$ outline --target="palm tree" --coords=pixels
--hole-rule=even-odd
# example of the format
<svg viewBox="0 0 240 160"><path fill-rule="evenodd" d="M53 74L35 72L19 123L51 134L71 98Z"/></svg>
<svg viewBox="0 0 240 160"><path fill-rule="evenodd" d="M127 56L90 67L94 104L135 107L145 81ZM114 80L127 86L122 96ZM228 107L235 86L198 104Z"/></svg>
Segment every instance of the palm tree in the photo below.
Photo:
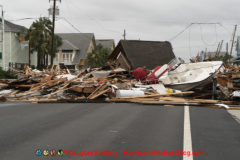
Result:
<svg viewBox="0 0 240 160"><path fill-rule="evenodd" d="M34 22L33 23L30 27L26 35L26 40L29 40L30 50L30 51L32 54L35 50L37 53L37 68L42 68L46 65L48 65L48 55L52 56L51 57L51 66L53 63L53 59L55 56L56 51L57 53L57 48L62 45L62 39L59 37L58 36L54 36L55 41L54 56L51 52L51 48L52 22L47 18L40 18Z"/></svg>

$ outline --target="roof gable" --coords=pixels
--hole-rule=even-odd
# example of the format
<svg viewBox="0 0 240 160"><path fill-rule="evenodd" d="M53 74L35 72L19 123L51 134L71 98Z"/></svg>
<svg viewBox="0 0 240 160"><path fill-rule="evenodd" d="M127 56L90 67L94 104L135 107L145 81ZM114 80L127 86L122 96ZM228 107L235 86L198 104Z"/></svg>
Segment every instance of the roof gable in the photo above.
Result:
<svg viewBox="0 0 240 160"><path fill-rule="evenodd" d="M110 57L112 59L116 59L119 53L122 52L130 63L132 67L132 69L134 69L138 67L142 67L144 66L149 69L153 69L157 66L169 63L175 56L173 52L172 47L170 43L166 41L165 42L155 41L147 41L127 40L121 40L113 52Z"/></svg>

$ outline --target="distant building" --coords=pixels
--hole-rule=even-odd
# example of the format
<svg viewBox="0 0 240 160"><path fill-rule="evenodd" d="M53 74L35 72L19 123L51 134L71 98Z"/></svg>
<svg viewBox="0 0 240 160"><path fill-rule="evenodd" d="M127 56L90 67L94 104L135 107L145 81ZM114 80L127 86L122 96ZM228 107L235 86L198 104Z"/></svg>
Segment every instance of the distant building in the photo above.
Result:
<svg viewBox="0 0 240 160"><path fill-rule="evenodd" d="M97 47L98 45L102 45L104 49L105 48L109 49L112 51L113 51L115 47L115 43L113 39L97 39L96 42Z"/></svg>
<svg viewBox="0 0 240 160"><path fill-rule="evenodd" d="M56 34L61 37L63 41L63 45L59 47L59 53L58 51L56 58L54 59L54 63L55 65L64 64L62 65L68 66L72 68L76 68L80 67L81 68L87 65L87 54L92 52L96 47L95 38L93 33L58 33L60 34Z"/></svg>
<svg viewBox="0 0 240 160"><path fill-rule="evenodd" d="M166 42L168 41L163 42L157 41L147 41L127 40L121 40L110 56L110 59L115 60L119 63L121 67L128 70L135 69L138 67L145 67L148 69L153 69L157 66L167 64L173 59L175 58L171 44L172 43Z"/></svg>
<svg viewBox="0 0 240 160"><path fill-rule="evenodd" d="M22 42L21 38L19 37L18 33L25 30L25 31L28 30L24 27L16 24L14 24L6 20L5 21L5 38L4 43L5 41L4 49L5 47L5 52L6 53L2 54L2 42L0 42L0 67L5 68L3 69L8 70L9 68L9 63L11 63L15 65L16 66L23 64L28 64L29 59L28 42ZM36 65L37 63L37 58L36 53L32 54L31 55L31 65ZM0 37L0 41L2 41L2 24L1 22L0 27L1 32ZM3 66L2 59L4 54L5 64L5 66Z"/></svg>

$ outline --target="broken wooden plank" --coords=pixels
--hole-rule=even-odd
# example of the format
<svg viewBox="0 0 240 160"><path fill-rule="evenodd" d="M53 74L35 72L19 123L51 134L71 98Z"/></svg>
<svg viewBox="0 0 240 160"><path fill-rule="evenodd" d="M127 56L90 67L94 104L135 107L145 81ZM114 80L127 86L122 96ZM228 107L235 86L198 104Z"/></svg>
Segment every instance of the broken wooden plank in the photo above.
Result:
<svg viewBox="0 0 240 160"><path fill-rule="evenodd" d="M48 97L49 98L54 95L56 94L64 91L68 89L66 88L73 82L79 80L76 78L73 79L64 83L64 86L60 88L56 91L50 94L43 96L44 97Z"/></svg>
<svg viewBox="0 0 240 160"><path fill-rule="evenodd" d="M0 83L0 88L6 88L10 85L4 83Z"/></svg>
<svg viewBox="0 0 240 160"><path fill-rule="evenodd" d="M99 92L107 88L107 85L103 84L101 84L98 88L87 97L88 99L92 99L90 98L92 97L98 93Z"/></svg>
<svg viewBox="0 0 240 160"><path fill-rule="evenodd" d="M100 96L110 91L111 89L112 88L107 88L109 89L104 90L97 94L89 98L91 100L95 99Z"/></svg>
<svg viewBox="0 0 240 160"><path fill-rule="evenodd" d="M10 87L21 88L29 88L33 87L33 84L29 85L10 85Z"/></svg>
<svg viewBox="0 0 240 160"><path fill-rule="evenodd" d="M61 78L57 79L51 80L45 83L39 83L35 85L33 85L35 86L31 88L30 91L39 90L43 88L49 88L63 83L67 81L67 78Z"/></svg>
<svg viewBox="0 0 240 160"><path fill-rule="evenodd" d="M84 87L86 86L79 86L75 85L70 88L69 89L70 91L74 91L79 93L83 93L90 94L94 92L95 90L96 89L92 86L93 87L88 86Z"/></svg>
<svg viewBox="0 0 240 160"><path fill-rule="evenodd" d="M239 78L240 80L240 73L234 73L236 74L232 74L232 78L234 79L238 79Z"/></svg>

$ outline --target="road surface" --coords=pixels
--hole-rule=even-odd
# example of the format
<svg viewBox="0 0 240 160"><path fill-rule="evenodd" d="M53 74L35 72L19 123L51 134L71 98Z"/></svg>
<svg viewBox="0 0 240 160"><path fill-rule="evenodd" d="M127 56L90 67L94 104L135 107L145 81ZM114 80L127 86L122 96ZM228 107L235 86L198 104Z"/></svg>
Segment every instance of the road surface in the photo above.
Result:
<svg viewBox="0 0 240 160"><path fill-rule="evenodd" d="M66 159L80 160L85 159L95 160L122 159L127 160L131 159L172 160L192 159L197 160L232 160L239 159L240 155L240 125L225 109L216 109L186 106L166 107L158 105L117 104L18 104L0 103L0 160L11 160ZM37 157L36 152L37 149L44 150L55 150L90 151L101 151L92 153L113 154L111 155L99 155L79 156L67 155L50 157L50 155ZM195 155L193 157L173 155L139 155L139 153L153 153L150 151L178 151L186 149L193 151L203 151L204 155L199 156ZM103 152L105 151L116 151L114 152Z"/></svg>

